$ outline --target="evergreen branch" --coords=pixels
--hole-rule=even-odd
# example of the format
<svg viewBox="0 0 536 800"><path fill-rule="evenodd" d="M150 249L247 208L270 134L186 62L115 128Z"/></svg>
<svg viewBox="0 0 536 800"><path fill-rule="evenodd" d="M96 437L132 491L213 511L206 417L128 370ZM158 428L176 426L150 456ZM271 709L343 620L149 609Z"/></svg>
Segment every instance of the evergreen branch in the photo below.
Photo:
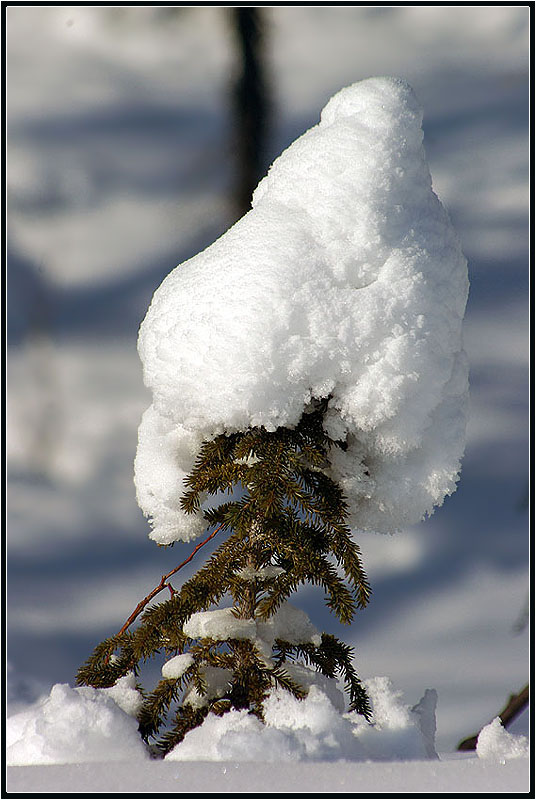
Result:
<svg viewBox="0 0 536 800"><path fill-rule="evenodd" d="M178 708L176 713L175 722L173 729L163 734L156 745L163 757L168 753L178 744L182 741L187 733L194 728L202 724L210 709L208 706L199 708L195 708L188 704Z"/></svg>
<svg viewBox="0 0 536 800"><path fill-rule="evenodd" d="M132 613L126 621L116 636L120 636L126 631L152 599L168 586L167 581L171 576L175 574L193 559L198 550L209 542L224 527L223 522L219 527L214 530L208 537L195 547L189 557L168 573L162 576L160 583L142 600L138 604Z"/></svg>
<svg viewBox="0 0 536 800"><path fill-rule="evenodd" d="M190 475L185 482L186 486L192 487L184 494L180 502L182 509L187 513L191 513L200 507L200 497L202 493L214 494L219 491L231 491L234 485L246 482L248 477L248 466L232 462L215 465L209 472L204 472L198 475Z"/></svg>
<svg viewBox="0 0 536 800"><path fill-rule="evenodd" d="M117 680L135 667L135 662L132 658L130 634L122 633L106 639L97 645L89 658L79 669L76 676L76 685L87 685L102 688L112 686ZM122 648L121 656L112 658L113 653L120 648Z"/></svg>
<svg viewBox="0 0 536 800"><path fill-rule="evenodd" d="M303 699L307 696L308 691L290 677L288 673L284 669L282 665L278 665L267 672L267 673L276 685L282 687L298 699Z"/></svg>
<svg viewBox="0 0 536 800"><path fill-rule="evenodd" d="M165 650L166 654L188 652L193 661L179 679L162 679L151 694L141 692L145 700L138 718L143 738L162 736L155 747L165 755L192 729L200 725L210 711L222 715L232 709L245 709L264 721L264 704L272 688L281 687L299 699L308 693L285 671L285 662L299 657L328 678L343 677L351 708L370 719L370 703L352 664L353 649L325 633L319 646L276 640L271 667L253 641L238 639L189 638L184 632L184 624L193 614L207 610L230 593L237 617L269 619L301 584L322 585L327 605L344 624L351 621L357 607L366 605L370 591L357 546L346 523L348 510L344 494L328 473L330 447L344 445L331 440L322 427L330 398L313 401L294 428L281 427L269 432L262 426L231 434L221 434L203 443L186 484L180 507L189 514L199 509L204 495L242 490L239 498L219 503L203 513L211 532L182 563L161 578L160 582L136 607L117 635L101 643L78 673L77 682L102 687L111 685L130 670L137 674L138 664ZM231 532L195 574L176 592L168 580L194 558L195 554L221 530ZM229 679L212 698L210 668L226 669ZM150 602L167 587L172 597L149 607ZM269 566L282 567L275 576L263 578L259 571ZM168 719L172 705L176 708L174 726L169 730ZM140 623L132 633L127 630L141 614ZM191 702L190 690L200 697Z"/></svg>
<svg viewBox="0 0 536 800"><path fill-rule="evenodd" d="M353 648L345 644L332 635L323 633L320 647L310 644L301 644L293 645L287 642L278 641L278 654L283 663L287 656L293 651L308 663L312 664L323 674L330 678L335 678L338 672L342 675L345 685L345 690L350 698L349 711L355 711L364 716L367 721L371 720L372 712L369 698L357 674L352 662L353 656Z"/></svg>
<svg viewBox="0 0 536 800"><path fill-rule="evenodd" d="M190 670L178 679L162 679L158 684L154 691L146 698L142 707L138 715L139 731L142 736L146 740L160 729L166 718L171 703L178 700L183 681L187 680L192 671Z"/></svg>
<svg viewBox="0 0 536 800"><path fill-rule="evenodd" d="M182 626L193 613L208 609L211 604L218 602L228 589L230 582L235 571L246 566L248 555L248 544L240 533L234 533L212 554L208 562L191 578L182 586L181 590L168 600L149 608L144 612L139 626L132 635L132 646L138 659L152 657L159 649L177 639L181 649L188 640L181 631Z"/></svg>
<svg viewBox="0 0 536 800"><path fill-rule="evenodd" d="M232 709L232 704L229 698L217 698L209 702L209 710L217 716L221 716Z"/></svg>
<svg viewBox="0 0 536 800"><path fill-rule="evenodd" d="M359 546L352 539L349 529L345 526L334 526L331 538L331 549L353 587L354 593L357 603L360 608L364 608L368 603L371 592L371 588L361 562L361 552Z"/></svg>

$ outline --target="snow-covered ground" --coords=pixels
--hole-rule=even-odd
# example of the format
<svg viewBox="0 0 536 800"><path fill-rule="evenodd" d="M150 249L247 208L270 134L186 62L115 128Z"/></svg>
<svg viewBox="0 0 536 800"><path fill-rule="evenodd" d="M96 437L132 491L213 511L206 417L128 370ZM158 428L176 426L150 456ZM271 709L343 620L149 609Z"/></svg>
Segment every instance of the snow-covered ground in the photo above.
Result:
<svg viewBox="0 0 536 800"><path fill-rule="evenodd" d="M484 796L528 792L528 759L521 766L518 760L501 763L488 763L465 756L442 761L374 763L295 763L274 765L267 763L246 764L237 762L213 763L175 762L153 763L120 762L112 764L85 764L38 767L8 767L7 791L23 794L35 791L56 793L61 786L60 791L71 793L86 792L89 785L94 793L178 793L187 796L203 793L220 794L251 793L286 796L290 793L332 795L342 794L367 796L384 793L389 795L408 794L428 795L462 793L480 793Z"/></svg>
<svg viewBox="0 0 536 800"><path fill-rule="evenodd" d="M191 791L222 790L221 776L231 772L230 784L224 783L225 792L241 787L257 791L316 787L315 791L350 789L349 776L366 777L374 791L424 790L429 783L437 791L451 791L457 781L468 792L491 790L521 791L527 789L529 773L529 747L527 737L506 732L498 717L480 731L475 756L470 754L460 770L461 758L449 753L439 757L435 749L435 713L437 694L428 689L415 707L407 708L387 677L365 681L374 722L371 726L357 712L342 714L339 706L342 696L332 680L318 675L304 700L298 700L282 689L274 690L265 702L264 724L246 710L229 712L221 717L209 713L202 725L190 731L153 771L150 756L137 733L136 713L142 701L131 673L106 690L55 684L48 697L7 720L7 750L8 776L12 790L32 789L39 779L41 791L64 789L68 785L70 790L101 789L143 790L147 776L152 777L152 790L168 788L168 781L183 778L182 770L167 772L168 763L198 764ZM266 763L278 764L278 782L270 785L254 771ZM132 783L133 774L128 767L142 765L141 784ZM90 778L83 765L90 763L98 785ZM104 776L103 766L110 768L113 761L113 777ZM505 767L511 762L515 765L497 774L497 766ZM209 762L219 762L223 769L213 770ZM289 774L285 766L290 763L296 770ZM336 776L331 766L336 762L339 772ZM189 656L181 655L171 661L183 660ZM300 769L305 761L311 770ZM327 769L319 773L319 764Z"/></svg>
<svg viewBox="0 0 536 800"><path fill-rule="evenodd" d="M162 551L147 539L147 526L136 504L132 475L138 421L149 402L136 349L137 329L156 287L173 266L212 242L233 221L229 198L232 174L229 90L235 63L226 7L129 8L14 6L7 8L8 214L8 661L8 698L15 713L59 682L73 683L75 671L97 641L117 630L139 600L192 549L186 544ZM348 630L335 625L316 589L302 589L297 599L319 629L332 632L354 645L361 676L388 675L412 706L428 687L438 690L437 747L442 754L492 720L510 694L528 681L528 630L521 625L528 591L528 525L524 503L528 482L528 8L512 6L420 7L271 7L266 9L275 110L270 158L318 120L319 111L337 89L371 75L396 74L409 80L425 109L425 145L435 188L449 212L469 262L470 289L464 339L471 366L471 415L460 488L431 519L391 537L364 533L360 540L374 598ZM502 766L459 759L404 771L404 786L440 784L449 767L469 792L479 768L488 783L481 790L519 787L515 760ZM11 768L11 781L52 781L55 767ZM231 765L208 769L203 780L247 781L251 773ZM148 765L167 781L190 776L191 764ZM343 781L375 773L374 792L383 790L372 764L345 767ZM527 733L526 712L510 730ZM85 768L65 767L74 783ZM395 782L400 765L388 772Z"/></svg>

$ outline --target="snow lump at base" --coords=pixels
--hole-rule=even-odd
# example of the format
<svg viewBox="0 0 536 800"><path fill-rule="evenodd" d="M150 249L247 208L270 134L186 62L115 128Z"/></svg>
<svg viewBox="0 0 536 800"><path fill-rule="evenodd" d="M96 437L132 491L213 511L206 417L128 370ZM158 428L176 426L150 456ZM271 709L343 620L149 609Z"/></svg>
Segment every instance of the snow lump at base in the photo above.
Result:
<svg viewBox="0 0 536 800"><path fill-rule="evenodd" d="M343 89L328 102L317 125L300 137L277 159L254 193L251 210L210 247L173 270L156 292L140 330L139 347L146 385L153 391L153 402L141 421L135 471L138 502L152 523L151 537L161 544L196 538L204 529L203 519L184 516L178 504L202 439L254 426L294 426L312 398L330 398L325 424L328 433L347 447L332 450L331 477L340 484L349 501L351 526L387 533L421 520L455 490L464 446L469 374L460 336L468 289L467 264L447 215L433 190L422 142L422 111L409 84L396 78L372 78Z"/></svg>
<svg viewBox="0 0 536 800"><path fill-rule="evenodd" d="M6 761L10 765L81 763L149 759L149 754L138 733L138 725L134 716L143 700L135 688L134 676L130 675L120 679L112 689L97 689L90 687L72 688L66 684L57 684L53 686L48 696L17 714L8 718L6 722Z"/></svg>
<svg viewBox="0 0 536 800"><path fill-rule="evenodd" d="M247 711L231 711L220 717L210 713L201 726L194 729L166 756L167 760L236 761L325 761L346 759L352 761L417 760L437 757L434 744L436 692L428 689L419 704L412 709L405 706L387 678L370 678L365 684L373 709L373 725L369 725L358 713L340 713L345 701L334 680L302 667L310 676L308 695L304 700L297 700L284 690L273 690L265 704L265 724ZM151 757L138 734L135 713L142 699L136 689L134 676L130 674L121 679L111 689L73 688L63 683L53 686L49 696L6 720L7 765L55 764L145 760Z"/></svg>
<svg viewBox="0 0 536 800"><path fill-rule="evenodd" d="M357 713L342 714L320 685L312 684L305 699L300 701L281 689L273 690L265 703L265 724L246 711L232 711L221 717L209 713L202 725L189 732L184 739L166 756L166 760L261 761L368 761L420 760L438 757L435 751L435 718L436 692L428 689L420 703L411 710L401 702L400 693L395 691L388 678L380 677L364 681L372 704L374 725L370 725Z"/></svg>

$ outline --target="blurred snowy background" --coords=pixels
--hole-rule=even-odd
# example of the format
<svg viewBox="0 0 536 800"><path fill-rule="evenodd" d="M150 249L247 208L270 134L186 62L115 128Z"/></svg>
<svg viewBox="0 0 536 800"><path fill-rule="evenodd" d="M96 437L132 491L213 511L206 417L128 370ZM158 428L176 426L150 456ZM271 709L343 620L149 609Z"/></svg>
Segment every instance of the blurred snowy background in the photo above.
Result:
<svg viewBox="0 0 536 800"><path fill-rule="evenodd" d="M233 198L236 168L231 93L239 66L230 7L167 7L11 6L7 8L8 358L7 362L8 548L8 699L14 712L58 682L74 683L76 669L99 640L117 631L138 601L193 549L191 544L163 550L147 539L148 528L135 502L132 474L138 422L149 400L136 350L137 329L157 285L175 265L209 244L237 218ZM439 692L437 749L447 751L495 717L507 698L529 680L529 632L524 620L528 591L528 128L529 8L520 6L417 6L275 6L263 8L272 111L267 163L317 119L328 98L343 86L372 75L399 75L410 81L425 109L425 142L435 189L450 213L469 262L471 284L464 338L471 364L472 413L463 472L457 493L428 521L394 536L362 535L360 541L373 590L372 602L349 629L341 629L324 609L321 591L304 588L298 600L319 628L335 633L354 645L361 676L388 675L411 704L430 686ZM509 730L527 732L527 712Z"/></svg>

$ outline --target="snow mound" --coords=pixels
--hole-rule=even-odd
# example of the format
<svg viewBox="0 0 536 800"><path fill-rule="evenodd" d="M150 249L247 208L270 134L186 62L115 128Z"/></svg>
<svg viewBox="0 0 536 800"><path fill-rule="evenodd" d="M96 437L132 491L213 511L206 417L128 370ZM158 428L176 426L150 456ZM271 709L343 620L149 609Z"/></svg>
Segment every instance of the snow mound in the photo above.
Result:
<svg viewBox="0 0 536 800"><path fill-rule="evenodd" d="M529 756L529 745L527 737L520 735L514 735L505 730L502 724L500 717L496 717L492 722L484 727L479 734L476 747L476 751L479 758L484 759L491 760L503 763L508 759L524 757Z"/></svg>
<svg viewBox="0 0 536 800"><path fill-rule="evenodd" d="M220 717L210 713L202 725L189 732L184 739L166 756L167 760L188 761L192 760L225 761L333 761L342 759L356 761L381 760L405 760L437 758L433 738L427 738L423 730L435 730L435 705L428 704L428 712L434 718L421 725L422 720L402 704L398 693L394 692L388 678L377 678L364 682L372 703L374 724L370 725L357 713L341 714L320 686L312 684L305 699L300 701L282 689L272 691L265 703L265 724L246 711L231 711Z"/></svg>
<svg viewBox="0 0 536 800"><path fill-rule="evenodd" d="M422 709L419 715L405 706L387 678L375 678L364 682L373 709L373 724L369 724L357 713L342 713L343 700L335 681L300 665L290 665L289 672L309 689L306 699L299 701L283 689L273 690L265 703L265 724L246 711L231 711L220 717L210 713L202 725L192 730L167 756L168 760L250 761L401 760L435 758L435 702L423 702L434 690L429 690L418 705ZM66 684L56 684L46 698L25 710L7 719L7 761L8 765L59 764L103 761L137 761L150 758L137 730L137 722L131 715L135 707L131 692L137 693L131 677L125 675L115 693L88 687L72 688ZM227 688L228 676L221 670L221 693ZM121 701L129 710L127 714L116 702ZM200 705L192 696L189 701L196 707ZM209 676L215 687L214 676Z"/></svg>
<svg viewBox="0 0 536 800"><path fill-rule="evenodd" d="M137 722L114 701L119 698L133 710L131 691L136 691L124 682L114 693L110 690L99 690L88 687L72 688L66 684L56 684L52 688L48 697L6 720L6 757L8 765L55 764L106 761L137 760L149 757L139 735Z"/></svg>
<svg viewBox="0 0 536 800"><path fill-rule="evenodd" d="M205 527L202 519L187 517L178 508L185 476L191 469L201 441L224 431L295 425L311 398L330 398L325 429L348 446L333 454L332 477L340 483L350 502L351 524L357 528L389 532L421 519L455 489L464 447L468 381L460 334L468 290L467 265L445 210L434 193L422 145L421 109L409 84L397 78L372 78L343 89L324 107L319 124L304 134L277 159L254 193L252 209L212 246L173 270L156 292L140 330L138 346L146 384L153 392L153 402L142 418L134 470L138 502L152 525L151 537L161 544L196 538Z"/></svg>
<svg viewBox="0 0 536 800"><path fill-rule="evenodd" d="M131 716L137 716L143 704L143 697L136 687L136 679L133 672L129 672L124 676L118 679L114 685L108 688L101 689L100 692L112 698L113 700L123 711Z"/></svg>

